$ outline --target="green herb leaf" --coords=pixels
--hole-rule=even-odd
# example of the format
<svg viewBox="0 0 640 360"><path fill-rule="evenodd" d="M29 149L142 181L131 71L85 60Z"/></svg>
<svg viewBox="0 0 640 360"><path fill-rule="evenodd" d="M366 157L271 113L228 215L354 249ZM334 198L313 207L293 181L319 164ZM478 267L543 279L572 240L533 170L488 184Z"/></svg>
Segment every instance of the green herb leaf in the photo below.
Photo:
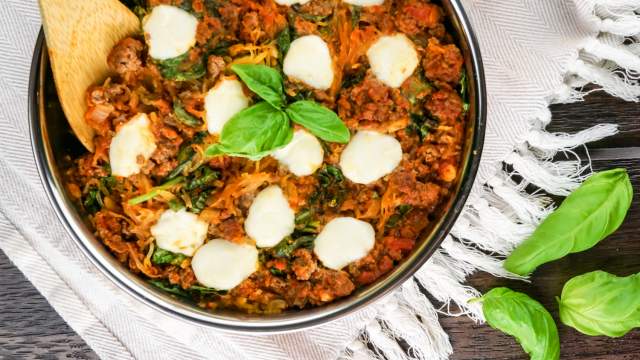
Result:
<svg viewBox="0 0 640 360"><path fill-rule="evenodd" d="M151 257L151 262L155 264L162 265L169 264L178 266L188 257L183 254L175 253L160 248L156 248L153 253Z"/></svg>
<svg viewBox="0 0 640 360"><path fill-rule="evenodd" d="M344 176L339 168L331 165L324 165L316 174L318 181L318 185L315 192L310 197L309 202L314 205L318 204L327 206L333 208L339 208L348 193L344 181Z"/></svg>
<svg viewBox="0 0 640 360"><path fill-rule="evenodd" d="M172 179L182 174L184 170L188 168L192 164L193 158L196 152L191 145L194 144L200 144L208 134L206 131L196 133L192 139L188 142L182 145L178 153L177 158L178 164L166 178L167 181Z"/></svg>
<svg viewBox="0 0 640 360"><path fill-rule="evenodd" d="M187 63L186 61L189 53L188 52L173 58L162 60L153 59L157 65L162 76L168 80L181 81L195 80L205 75L206 71L203 61L200 59L195 63Z"/></svg>
<svg viewBox="0 0 640 360"><path fill-rule="evenodd" d="M213 191L213 189L206 189L193 196L192 197L191 201L192 203L191 212L198 214L206 207L206 202L209 196Z"/></svg>
<svg viewBox="0 0 640 360"><path fill-rule="evenodd" d="M195 285L187 289L183 289L180 285L176 284L171 284L165 280L149 280L150 284L162 290L174 295L187 299L191 299L196 296L199 297L210 294L224 294L227 292L219 290Z"/></svg>
<svg viewBox="0 0 640 360"><path fill-rule="evenodd" d="M174 211L176 211L176 212L185 207L184 203L176 198L172 199L168 202L168 204L169 208Z"/></svg>
<svg viewBox="0 0 640 360"><path fill-rule="evenodd" d="M640 274L631 275L627 277L620 277L601 271L595 271L572 278L564 285L559 303L560 320L565 324L587 335L594 336L600 336L619 337L624 335L632 329L640 326Z"/></svg>
<svg viewBox="0 0 640 360"><path fill-rule="evenodd" d="M280 270L274 267L272 267L268 270L275 276L281 277L285 277L286 276L286 272L282 270Z"/></svg>
<svg viewBox="0 0 640 360"><path fill-rule="evenodd" d="M513 291L507 288L494 288L479 299L483 304L482 309L487 322L490 326L514 337L521 345L526 353L530 355L530 360L552 360L559 359L560 351L560 343L556 325L550 314L542 305L525 294Z"/></svg>
<svg viewBox="0 0 640 360"><path fill-rule="evenodd" d="M254 93L277 109L282 108L284 101L283 79L279 72L275 69L264 65L244 64L237 64L230 67Z"/></svg>
<svg viewBox="0 0 640 360"><path fill-rule="evenodd" d="M96 187L91 187L88 192L83 202L83 206L88 213L93 214L101 210L104 205L103 203L102 196L100 190Z"/></svg>
<svg viewBox="0 0 640 360"><path fill-rule="evenodd" d="M202 166L192 175L190 180L185 184L185 190L190 191L197 189L199 189L211 184L211 183L219 178L220 174L218 171L213 170L207 166Z"/></svg>
<svg viewBox="0 0 640 360"><path fill-rule="evenodd" d="M459 91L463 104L463 111L466 112L468 111L470 105L469 104L468 83L468 81L466 71L463 69L461 77L459 84Z"/></svg>
<svg viewBox="0 0 640 360"><path fill-rule="evenodd" d="M176 178L166 182L163 184L152 188L152 190L147 193L130 199L128 202L129 205L136 205L141 203L152 199L158 195L159 191L166 190L174 186L179 184L184 181L184 177L180 176Z"/></svg>
<svg viewBox="0 0 640 360"><path fill-rule="evenodd" d="M316 235L307 235L307 236L303 236L296 239L292 239L288 237L284 239L273 248L273 253L275 257L283 257L290 258L294 251L300 248L312 248Z"/></svg>
<svg viewBox="0 0 640 360"><path fill-rule="evenodd" d="M209 146L205 152L206 156L216 156L222 154L245 157L255 160L259 159L288 144L293 136L293 132L286 114L265 102L261 102L239 112L228 121L223 128L219 143Z"/></svg>
<svg viewBox="0 0 640 360"><path fill-rule="evenodd" d="M277 44L279 51L280 61L282 62L288 51L290 47L291 41L291 36L289 28L289 26L286 26L278 35L277 40Z"/></svg>
<svg viewBox="0 0 640 360"><path fill-rule="evenodd" d="M177 119L181 122L188 126L193 127L199 127L203 125L203 122L199 119L190 114L185 110L180 101L176 100L173 104L173 109Z"/></svg>
<svg viewBox="0 0 640 360"><path fill-rule="evenodd" d="M520 275L527 275L534 271L539 265L561 258L568 254L584 251L592 247L617 229L623 221L632 201L633 191L627 172L623 169L614 169L594 174L564 200L560 207L547 217L539 226L532 235L514 250L504 263L504 267L511 272Z"/></svg>
<svg viewBox="0 0 640 360"><path fill-rule="evenodd" d="M341 143L347 143L350 138L350 134L349 130L340 118L331 110L313 101L305 100L301 100L289 105L286 111L292 121L307 128L314 135L326 141Z"/></svg>
<svg viewBox="0 0 640 360"><path fill-rule="evenodd" d="M411 211L413 207L411 205L403 204L404 205L400 205L396 208L395 212L389 219L385 225L386 228L392 228L398 225L403 218Z"/></svg>

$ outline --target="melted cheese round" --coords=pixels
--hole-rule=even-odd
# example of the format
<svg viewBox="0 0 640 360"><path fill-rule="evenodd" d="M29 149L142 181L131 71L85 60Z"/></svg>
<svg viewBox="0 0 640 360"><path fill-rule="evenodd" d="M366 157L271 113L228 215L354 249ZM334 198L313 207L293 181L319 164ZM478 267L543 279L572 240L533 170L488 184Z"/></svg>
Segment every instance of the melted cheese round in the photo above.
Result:
<svg viewBox="0 0 640 360"><path fill-rule="evenodd" d="M329 48L325 41L317 35L307 35L297 38L292 42L284 60L283 71L287 76L297 79L314 88L321 90L325 90L332 86L334 75L333 64Z"/></svg>
<svg viewBox="0 0 640 360"><path fill-rule="evenodd" d="M413 74L419 62L418 55L412 42L403 34L395 34L397 35L384 36L380 37L367 51L367 56L373 72L378 79L386 85L395 88L401 86L404 81Z"/></svg>
<svg viewBox="0 0 640 360"><path fill-rule="evenodd" d="M175 6L163 5L157 5L143 21L143 29L149 48L149 54L153 59L163 60L176 57L185 53L196 43L196 34L198 23L197 18L185 11Z"/></svg>
<svg viewBox="0 0 640 360"><path fill-rule="evenodd" d="M280 187L276 185L272 185L261 191L255 198L249 209L247 217L244 224L245 230L248 236L255 240L258 247L271 247L276 245L285 237L293 233L295 226L295 215L282 191Z"/></svg>
<svg viewBox="0 0 640 360"><path fill-rule="evenodd" d="M197 215L187 212L184 208L178 211L167 210L162 213L156 224L152 226L150 230L156 241L157 246L163 249L176 253L180 253L188 256L192 256L196 250L203 244L207 234L208 226L206 222L199 220Z"/></svg>
<svg viewBox="0 0 640 360"><path fill-rule="evenodd" d="M219 290L230 290L239 284L257 270L258 266L258 252L255 247L247 244L238 244L222 239L216 239L208 242L197 250L192 260L191 264L195 277L202 285Z"/></svg>
<svg viewBox="0 0 640 360"><path fill-rule="evenodd" d="M350 217L340 217L332 220L326 225L317 237L314 244L314 252L318 257L324 266L335 270L339 270L350 263L358 260L367 255L370 250L374 247L375 241L375 232L373 228L369 223Z"/></svg>
<svg viewBox="0 0 640 360"><path fill-rule="evenodd" d="M352 5L365 7L370 6L382 5L383 4L385 0L343 0L343 2L347 3Z"/></svg>
<svg viewBox="0 0 640 360"><path fill-rule="evenodd" d="M276 3L280 5L289 6L298 4L302 5L307 3L311 0L275 0Z"/></svg>
<svg viewBox="0 0 640 360"><path fill-rule="evenodd" d="M155 138L150 128L150 122L146 114L141 113L135 116L126 123L120 127L111 141L109 151L109 159L111 170L113 175L127 177L138 173L143 165L138 161L140 156L146 162L156 149Z"/></svg>
<svg viewBox="0 0 640 360"><path fill-rule="evenodd" d="M305 176L313 174L323 163L324 153L322 146L317 138L306 131L302 130L296 130L291 141L287 146L272 153L272 156L289 169L289 171L297 176Z"/></svg>
<svg viewBox="0 0 640 360"><path fill-rule="evenodd" d="M209 90L205 98L205 111L208 131L212 134L219 134L228 120L232 118L235 114L248 107L249 101L243 90L242 85L238 80L232 79L223 79L213 88Z"/></svg>
<svg viewBox="0 0 640 360"><path fill-rule="evenodd" d="M339 163L343 173L348 179L355 183L362 184L368 184L373 182L392 172L398 165L402 159L402 149L398 140L391 136L373 131L368 131L364 130L356 133L342 153Z"/></svg>

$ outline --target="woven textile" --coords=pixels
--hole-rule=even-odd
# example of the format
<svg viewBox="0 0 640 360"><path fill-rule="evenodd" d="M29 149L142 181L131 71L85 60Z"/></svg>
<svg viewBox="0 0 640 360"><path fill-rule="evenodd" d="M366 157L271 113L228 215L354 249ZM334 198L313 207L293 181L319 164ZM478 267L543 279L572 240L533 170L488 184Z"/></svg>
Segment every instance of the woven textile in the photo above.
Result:
<svg viewBox="0 0 640 360"><path fill-rule="evenodd" d="M592 82L612 94L631 101L640 97L639 73L640 0L466 0L462 1L480 42L486 72L489 112L485 147L481 167L471 200L442 247L416 275L393 294L355 315L306 331L283 335L259 336L232 335L178 321L141 304L121 291L86 260L56 218L43 190L31 152L27 111L28 81L32 52L41 25L36 0L4 0L0 10L0 178L3 189L0 193L0 247L70 325L103 359L297 359L372 358L403 359L407 357L394 338L404 338L412 357L428 359L447 358L452 352L447 336L438 323L438 316L466 314L482 322L482 314L477 305L467 305L467 300L478 295L477 291L464 285L465 278L474 271L487 271L497 276L516 277L502 269L501 259L529 234L553 206L544 195L527 195L522 189L532 182L549 194L566 195L588 175L579 161L550 162L554 154L615 133L615 126L603 125L575 134L549 134L543 128L551 120L547 106L552 102L578 101L584 95L579 86ZM418 283L430 292L437 303L431 303L419 290ZM510 179L515 172L525 180L517 183ZM375 352L364 346L366 341L375 344ZM458 305L456 314L449 312L451 303ZM513 170L509 174L502 170L505 162Z"/></svg>

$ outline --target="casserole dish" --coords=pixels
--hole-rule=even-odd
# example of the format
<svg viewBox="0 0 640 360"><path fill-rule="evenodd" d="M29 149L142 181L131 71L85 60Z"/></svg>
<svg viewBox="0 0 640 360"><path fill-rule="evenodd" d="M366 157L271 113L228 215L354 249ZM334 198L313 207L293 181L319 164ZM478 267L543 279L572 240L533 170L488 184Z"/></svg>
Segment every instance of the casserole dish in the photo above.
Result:
<svg viewBox="0 0 640 360"><path fill-rule="evenodd" d="M325 306L309 309L288 311L275 315L263 315L247 314L229 310L210 312L174 298L152 286L128 270L126 266L117 261L94 235L85 218L75 207L65 189L61 174L70 158L75 158L85 151L70 130L59 105L48 61L45 39L42 32L37 42L32 65L30 88L30 123L33 149L38 168L46 191L59 218L71 236L91 262L119 287L142 302L172 316L199 324L232 331L251 332L280 332L300 329L321 324L353 312L378 299L404 282L425 263L446 236L462 209L472 186L479 164L484 135L486 113L484 77L478 46L462 7L456 0L442 3L465 60L464 67L468 79L469 103L468 119L461 167L454 193L443 206L438 217L423 233L413 252L390 272L374 283L357 291L349 296Z"/></svg>

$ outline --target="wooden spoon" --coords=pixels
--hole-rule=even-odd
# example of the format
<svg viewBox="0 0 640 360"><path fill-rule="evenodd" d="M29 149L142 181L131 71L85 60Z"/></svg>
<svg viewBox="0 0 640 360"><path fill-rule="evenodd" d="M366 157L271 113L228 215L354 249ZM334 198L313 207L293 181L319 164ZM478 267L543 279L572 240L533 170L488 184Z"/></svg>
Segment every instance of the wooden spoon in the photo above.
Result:
<svg viewBox="0 0 640 360"><path fill-rule="evenodd" d="M84 146L90 151L94 150L93 140L94 130L83 120L87 109L85 93L88 87L102 82L108 75L107 57L113 46L121 39L140 30L140 22L137 16L117 0L39 0L49 55L53 71L54 79L63 110L74 132Z"/></svg>

